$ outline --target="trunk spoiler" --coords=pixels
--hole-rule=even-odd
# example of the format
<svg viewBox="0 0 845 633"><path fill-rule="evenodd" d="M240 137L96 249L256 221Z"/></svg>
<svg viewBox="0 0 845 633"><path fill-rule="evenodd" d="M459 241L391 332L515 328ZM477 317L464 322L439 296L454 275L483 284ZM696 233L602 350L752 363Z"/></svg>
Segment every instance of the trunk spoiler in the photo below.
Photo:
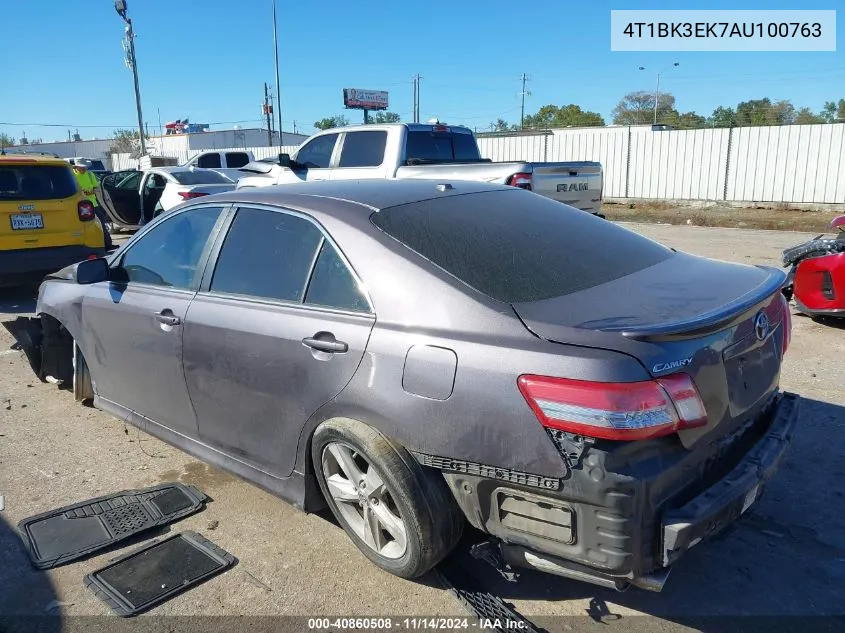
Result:
<svg viewBox="0 0 845 633"><path fill-rule="evenodd" d="M690 318L652 325L633 326L622 324L617 326L611 325L595 327L596 329L607 332L617 332L628 338L641 339L682 335L687 336L699 336L721 328L732 321L739 319L744 313L763 301L768 297L782 290L787 278L786 274L779 269L768 266L757 266L770 273L765 282L747 293L715 309Z"/></svg>

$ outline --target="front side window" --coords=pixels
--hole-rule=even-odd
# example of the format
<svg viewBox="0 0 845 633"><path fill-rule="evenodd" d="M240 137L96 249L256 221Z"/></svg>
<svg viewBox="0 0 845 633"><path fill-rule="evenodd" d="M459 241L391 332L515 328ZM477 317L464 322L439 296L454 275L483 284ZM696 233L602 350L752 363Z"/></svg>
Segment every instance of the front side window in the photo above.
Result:
<svg viewBox="0 0 845 633"><path fill-rule="evenodd" d="M302 218L285 213L269 210L249 208L240 208L226 237L216 264L210 287L211 292L234 294L287 302L302 302L307 280L322 240L322 234L314 224Z"/></svg>
<svg viewBox="0 0 845 633"><path fill-rule="evenodd" d="M331 159L338 136L338 134L327 134L314 139L301 148L297 154L296 161L302 165L309 168L329 168Z"/></svg>
<svg viewBox="0 0 845 633"><path fill-rule="evenodd" d="M201 256L211 233L222 211L221 207L204 207L185 211L175 215L152 228L131 245L120 261L120 266L125 272L127 281L181 289L192 288Z"/></svg>

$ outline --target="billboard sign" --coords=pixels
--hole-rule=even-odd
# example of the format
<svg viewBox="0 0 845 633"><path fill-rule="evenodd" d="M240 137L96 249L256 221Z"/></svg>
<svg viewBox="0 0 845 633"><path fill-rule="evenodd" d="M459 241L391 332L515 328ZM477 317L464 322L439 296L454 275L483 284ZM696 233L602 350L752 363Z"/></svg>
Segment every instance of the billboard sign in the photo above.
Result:
<svg viewBox="0 0 845 633"><path fill-rule="evenodd" d="M374 110L386 110L388 107L388 92L384 91L379 91L355 89L343 89L344 105L347 108Z"/></svg>

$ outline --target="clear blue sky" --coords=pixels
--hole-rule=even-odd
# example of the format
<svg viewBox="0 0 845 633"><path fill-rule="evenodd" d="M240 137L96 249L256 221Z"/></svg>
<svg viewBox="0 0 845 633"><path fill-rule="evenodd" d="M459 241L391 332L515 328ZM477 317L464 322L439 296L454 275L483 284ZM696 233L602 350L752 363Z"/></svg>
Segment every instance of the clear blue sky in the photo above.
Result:
<svg viewBox="0 0 845 633"><path fill-rule="evenodd" d="M654 89L656 71L678 60L680 66L664 75L660 86L676 96L678 110L710 114L715 107L766 96L819 110L825 101L845 98L845 49L840 16L837 53L644 53L610 52L610 9L667 9L683 5L677 1L535 0L528 2L493 0L441 0L374 2L277 0L283 127L311 133L314 120L343 112L342 87L389 90L392 109L408 121L412 113L412 75L421 73L421 116L485 128L499 117L518 123L522 72L530 75L526 115L543 105L576 103L610 118L610 110L627 91ZM67 138L67 126L78 127L83 138L105 137L118 127L134 127L136 118L131 72L123 65L123 24L109 0L2 0L0 14L6 35L0 94L0 132L48 141ZM129 13L134 22L144 117L152 133L160 121L189 117L192 122L218 123L213 129L259 126L264 81L274 84L271 0L129 0ZM767 0L763 1L707 0L684 8L729 9L843 9L841 0ZM349 120L359 122L360 111L346 111ZM65 127L38 127L36 123L56 123Z"/></svg>

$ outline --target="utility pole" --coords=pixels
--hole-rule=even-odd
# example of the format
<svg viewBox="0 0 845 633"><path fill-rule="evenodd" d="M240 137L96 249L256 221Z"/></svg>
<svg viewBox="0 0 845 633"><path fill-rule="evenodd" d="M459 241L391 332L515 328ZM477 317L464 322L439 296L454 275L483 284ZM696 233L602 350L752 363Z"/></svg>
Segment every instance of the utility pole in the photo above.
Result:
<svg viewBox="0 0 845 633"><path fill-rule="evenodd" d="M268 86L266 82L264 84L264 106L263 108L266 118L268 134L268 147L272 147L273 143L271 123L271 115L272 107L268 101Z"/></svg>
<svg viewBox="0 0 845 633"><path fill-rule="evenodd" d="M522 84L521 99L521 109L520 130L522 130L524 126L525 96L531 93L526 91L526 83L529 79L527 74L523 73L521 77Z"/></svg>
<svg viewBox="0 0 845 633"><path fill-rule="evenodd" d="M420 81L422 77L418 72L413 78L413 85L414 89L413 98L414 107L413 112L413 118L415 123L419 123L420 111Z"/></svg>
<svg viewBox="0 0 845 633"><path fill-rule="evenodd" d="M281 99L279 76L278 45L277 38L276 1L273 0L273 30L274 44L275 66L276 100L277 98L278 116L278 129L280 137L280 148L282 145L282 139L283 135L282 126L282 119L280 99Z"/></svg>
<svg viewBox="0 0 845 633"><path fill-rule="evenodd" d="M135 36L131 19L127 17L127 4L125 0L115 0L114 6L117 12L126 24L124 44L127 53L126 64L133 71L136 105L138 120L138 129L140 137L140 146L142 155L146 155L145 137L142 113L137 66L134 43Z"/></svg>

